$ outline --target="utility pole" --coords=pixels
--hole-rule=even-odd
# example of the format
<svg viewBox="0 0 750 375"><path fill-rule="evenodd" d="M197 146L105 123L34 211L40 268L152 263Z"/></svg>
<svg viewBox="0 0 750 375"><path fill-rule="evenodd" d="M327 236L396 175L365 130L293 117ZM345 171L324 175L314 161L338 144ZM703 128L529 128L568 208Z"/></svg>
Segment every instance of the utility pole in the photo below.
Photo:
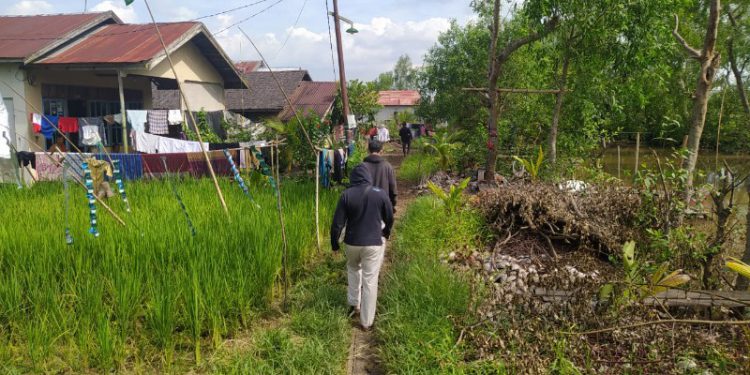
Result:
<svg viewBox="0 0 750 375"><path fill-rule="evenodd" d="M349 114L350 112L346 78L345 73L343 51L342 40L338 7L338 0L333 0L333 14L337 44L337 50L339 70L339 77L341 89L341 94L343 107L344 129L345 138L347 147L348 147L350 142L349 131Z"/></svg>

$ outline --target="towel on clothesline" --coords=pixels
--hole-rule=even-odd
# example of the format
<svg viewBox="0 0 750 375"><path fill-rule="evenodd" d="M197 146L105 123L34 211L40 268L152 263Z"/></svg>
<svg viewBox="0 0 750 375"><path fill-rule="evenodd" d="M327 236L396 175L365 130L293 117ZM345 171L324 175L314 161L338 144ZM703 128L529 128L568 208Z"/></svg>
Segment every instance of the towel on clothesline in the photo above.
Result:
<svg viewBox="0 0 750 375"><path fill-rule="evenodd" d="M145 131L145 125L148 119L148 111L144 110L127 110L126 113L127 121L131 126L132 130L137 131Z"/></svg>
<svg viewBox="0 0 750 375"><path fill-rule="evenodd" d="M79 128L79 123L78 118L74 117L64 117L60 116L58 120L58 127L61 132L66 133L77 133Z"/></svg>
<svg viewBox="0 0 750 375"><path fill-rule="evenodd" d="M58 116L48 115L44 115L46 116L42 116L42 121L41 132L44 137L48 140L52 140L53 136L56 132L56 130L58 123Z"/></svg>
<svg viewBox="0 0 750 375"><path fill-rule="evenodd" d="M149 133L153 134L162 135L169 133L168 126L168 110L148 110L148 117Z"/></svg>
<svg viewBox="0 0 750 375"><path fill-rule="evenodd" d="M168 117L167 115L169 125L178 125L182 124L183 120L183 115L181 110L169 110L168 113Z"/></svg>
<svg viewBox="0 0 750 375"><path fill-rule="evenodd" d="M32 113L31 116L31 120L33 128L34 133L40 133L42 128L42 115L37 113Z"/></svg>

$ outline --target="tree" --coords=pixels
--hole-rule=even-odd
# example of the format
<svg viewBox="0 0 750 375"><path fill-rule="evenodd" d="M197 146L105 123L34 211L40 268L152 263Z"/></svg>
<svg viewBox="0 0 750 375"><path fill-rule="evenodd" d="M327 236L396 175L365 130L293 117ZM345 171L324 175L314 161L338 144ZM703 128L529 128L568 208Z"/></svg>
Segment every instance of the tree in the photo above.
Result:
<svg viewBox="0 0 750 375"><path fill-rule="evenodd" d="M417 90L417 77L418 69L413 67L410 57L406 53L405 55L400 56L396 63L392 72L393 82L392 89L399 90Z"/></svg>
<svg viewBox="0 0 750 375"><path fill-rule="evenodd" d="M490 113L487 125L489 136L487 147L486 176L490 181L494 179L498 153L496 146L498 142L497 125L500 109L500 104L498 98L497 83L502 71L503 64L508 61L514 52L525 45L532 43L542 38L557 27L558 21L558 17L554 16L544 23L541 30L537 31L533 31L523 36L512 39L508 42L502 50L498 51L498 40L501 26L499 17L500 9L500 0L494 0L494 5L492 15L489 67L488 101Z"/></svg>
<svg viewBox="0 0 750 375"><path fill-rule="evenodd" d="M393 73L392 71L388 71L380 74L373 82L374 88L378 91L391 90L393 86L394 82Z"/></svg>
<svg viewBox="0 0 750 375"><path fill-rule="evenodd" d="M364 82L356 79L349 81L347 86L351 113L355 115L359 121L372 121L375 115L382 107L378 102L378 91L374 82ZM341 98L339 94L336 99L331 118L335 121L340 119L342 111Z"/></svg>
<svg viewBox="0 0 750 375"><path fill-rule="evenodd" d="M716 50L716 44L719 26L720 10L720 0L711 0L708 20L702 50L694 49L679 33L679 18L675 13L675 27L673 31L673 36L682 47L689 57L700 62L700 72L697 81L688 139L688 149L689 153L687 158L686 167L688 173L686 185L685 200L688 205L692 196L694 173L696 167L702 133L704 128L710 92L714 77L720 63L720 55Z"/></svg>
<svg viewBox="0 0 750 375"><path fill-rule="evenodd" d="M744 53L748 51L750 41L747 36L747 31L750 26L747 22L747 18L742 18L748 10L746 4L737 6L733 9L729 7L727 12L731 27L731 34L726 43L727 53L730 67L735 79L735 83L740 100L746 115L750 117L750 104L745 90L744 75L746 66L750 60L750 56L745 55L741 62L735 51L739 46Z"/></svg>

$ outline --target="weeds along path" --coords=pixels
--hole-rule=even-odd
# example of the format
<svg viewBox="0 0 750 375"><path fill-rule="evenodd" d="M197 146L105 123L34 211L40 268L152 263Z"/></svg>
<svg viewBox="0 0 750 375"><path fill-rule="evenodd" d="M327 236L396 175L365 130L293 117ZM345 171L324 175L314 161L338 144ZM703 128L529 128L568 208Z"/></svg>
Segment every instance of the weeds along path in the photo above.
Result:
<svg viewBox="0 0 750 375"><path fill-rule="evenodd" d="M378 354L377 342L375 338L374 331L364 332L355 325L351 330L351 340L347 365L347 374L352 375L379 374L385 374L385 371L379 359ZM413 201L414 197L412 186L413 184L399 179L397 182L399 194L396 209L395 218L397 222L405 212L408 205ZM391 163L395 170L398 170L404 158L400 150L389 145L386 145L384 157ZM384 262L380 274L380 280L383 280L383 275L388 272L391 261L391 253L392 241L388 241L386 247L386 252ZM376 315L375 322L377 327L378 314ZM382 315L383 311L379 309L377 313Z"/></svg>

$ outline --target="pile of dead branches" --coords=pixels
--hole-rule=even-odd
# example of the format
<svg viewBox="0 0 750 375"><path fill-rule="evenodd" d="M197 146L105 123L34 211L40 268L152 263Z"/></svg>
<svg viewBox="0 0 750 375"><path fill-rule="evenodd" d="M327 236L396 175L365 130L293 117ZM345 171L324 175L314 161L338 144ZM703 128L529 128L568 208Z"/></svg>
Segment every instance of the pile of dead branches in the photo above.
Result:
<svg viewBox="0 0 750 375"><path fill-rule="evenodd" d="M534 183L506 184L494 189L481 192L474 201L484 215L488 222L497 232L499 238L510 238L522 232L529 232L541 238L549 245L550 251L554 254L556 248L588 249L608 254L618 254L622 243L634 237L636 220L641 201L636 191L623 187L610 187L587 185L583 191L573 192L552 184Z"/></svg>

